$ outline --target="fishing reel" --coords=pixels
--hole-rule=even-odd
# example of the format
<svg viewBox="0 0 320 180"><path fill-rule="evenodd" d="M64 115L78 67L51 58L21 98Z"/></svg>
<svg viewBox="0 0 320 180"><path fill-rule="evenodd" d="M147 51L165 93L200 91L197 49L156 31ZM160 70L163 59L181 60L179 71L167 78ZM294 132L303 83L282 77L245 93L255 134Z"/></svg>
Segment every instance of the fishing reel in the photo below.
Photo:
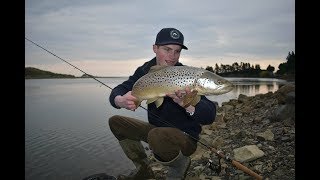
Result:
<svg viewBox="0 0 320 180"><path fill-rule="evenodd" d="M217 174L221 174L222 170L221 159L223 158L219 156L217 156L218 158L216 160L208 159L208 164L207 162L206 167L208 167ZM225 155L224 160L230 162L231 162L230 154L229 153ZM223 169L227 172L224 173L228 174L232 174L231 170L228 168ZM218 151L217 153L218 155L220 151Z"/></svg>

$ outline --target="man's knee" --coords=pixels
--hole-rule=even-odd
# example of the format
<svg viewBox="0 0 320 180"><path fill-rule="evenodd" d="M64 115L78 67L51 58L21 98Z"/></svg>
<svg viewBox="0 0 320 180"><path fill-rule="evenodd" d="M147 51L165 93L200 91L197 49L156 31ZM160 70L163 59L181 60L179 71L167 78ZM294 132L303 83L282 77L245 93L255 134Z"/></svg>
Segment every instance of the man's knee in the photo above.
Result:
<svg viewBox="0 0 320 180"><path fill-rule="evenodd" d="M124 138L121 132L122 132L123 127L122 127L121 123L121 119L123 119L122 116L118 115L113 115L115 116L110 117L108 123L109 121L109 127L111 131L118 140L120 140L124 139Z"/></svg>
<svg viewBox="0 0 320 180"><path fill-rule="evenodd" d="M110 117L108 123L109 121L109 125L111 129L112 128L117 124L118 124L120 119L121 119L122 116L118 115L113 115L115 116Z"/></svg>
<svg viewBox="0 0 320 180"><path fill-rule="evenodd" d="M160 138L161 137L160 133L161 135L161 130L158 128L154 128L149 131L147 139L149 143L153 141L157 141L156 139Z"/></svg>
<svg viewBox="0 0 320 180"><path fill-rule="evenodd" d="M109 118L109 123L110 121L114 121L120 119L121 119L122 116L118 115L114 115Z"/></svg>
<svg viewBox="0 0 320 180"><path fill-rule="evenodd" d="M115 115L111 117L110 116L108 123L109 121L109 126L112 132L115 133L115 129L118 129L119 128L119 124L121 117L120 115Z"/></svg>

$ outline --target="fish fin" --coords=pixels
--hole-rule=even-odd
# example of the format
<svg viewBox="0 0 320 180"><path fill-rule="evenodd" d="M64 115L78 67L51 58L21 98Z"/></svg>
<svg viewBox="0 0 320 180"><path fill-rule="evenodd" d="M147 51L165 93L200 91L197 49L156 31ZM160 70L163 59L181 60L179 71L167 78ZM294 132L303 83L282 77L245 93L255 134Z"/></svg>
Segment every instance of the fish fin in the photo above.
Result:
<svg viewBox="0 0 320 180"><path fill-rule="evenodd" d="M157 97L149 99L148 98L146 104L149 104L154 102L159 98Z"/></svg>
<svg viewBox="0 0 320 180"><path fill-rule="evenodd" d="M198 91L197 90L193 90L192 92L184 96L183 101L184 106L185 108L195 103L192 102L196 101L194 102L198 103L200 99L198 100L197 101L198 97L197 95Z"/></svg>
<svg viewBox="0 0 320 180"><path fill-rule="evenodd" d="M160 97L155 97L157 98L152 98L147 100L146 104L149 104L154 102L155 103L157 108L163 103L164 99L163 97L158 98Z"/></svg>
<svg viewBox="0 0 320 180"><path fill-rule="evenodd" d="M148 73L157 71L162 69L168 67L168 65L155 65L151 67Z"/></svg>
<svg viewBox="0 0 320 180"><path fill-rule="evenodd" d="M158 98L155 102L157 108L162 105L162 104L164 100L163 96L162 98Z"/></svg>
<svg viewBox="0 0 320 180"><path fill-rule="evenodd" d="M197 102L198 104L201 99L201 97L202 96L198 95L196 96L195 97L191 103L190 105L195 106L196 106Z"/></svg>
<svg viewBox="0 0 320 180"><path fill-rule="evenodd" d="M142 101L134 101L134 102L137 108L138 107L139 107Z"/></svg>

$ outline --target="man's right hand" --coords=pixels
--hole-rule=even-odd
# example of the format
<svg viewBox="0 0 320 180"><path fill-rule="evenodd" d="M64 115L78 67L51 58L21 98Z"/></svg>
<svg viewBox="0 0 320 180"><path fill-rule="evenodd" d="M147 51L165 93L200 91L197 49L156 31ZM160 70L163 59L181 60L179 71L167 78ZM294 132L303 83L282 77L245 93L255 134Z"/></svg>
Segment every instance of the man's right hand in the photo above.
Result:
<svg viewBox="0 0 320 180"><path fill-rule="evenodd" d="M119 95L115 97L115 103L118 107L123 108L125 108L129 110L136 111L134 110L138 108L138 107L135 102L137 102L138 99L135 97L131 95L131 91L128 91L127 93L123 95L124 96Z"/></svg>

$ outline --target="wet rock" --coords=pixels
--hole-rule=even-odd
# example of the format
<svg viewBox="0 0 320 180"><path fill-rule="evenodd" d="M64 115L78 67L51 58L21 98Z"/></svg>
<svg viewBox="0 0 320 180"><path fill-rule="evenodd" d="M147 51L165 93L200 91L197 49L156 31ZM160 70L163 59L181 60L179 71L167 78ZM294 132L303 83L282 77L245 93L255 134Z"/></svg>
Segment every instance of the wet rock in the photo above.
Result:
<svg viewBox="0 0 320 180"><path fill-rule="evenodd" d="M259 158L263 156L264 156L264 152L259 149L256 145L248 145L246 146L242 146L244 147L237 148L233 150L234 154L235 161L236 160L240 162L248 162Z"/></svg>
<svg viewBox="0 0 320 180"><path fill-rule="evenodd" d="M200 136L200 141L211 147L211 150L199 143L196 152L191 155L191 164L187 173L186 180L212 179L221 180L227 180L254 179L254 178L235 167L230 160L234 160L235 155L234 150L243 147L251 147L255 149L253 158L248 158L242 162L236 161L253 171L267 180L279 179L284 180L290 179L295 179L295 84L288 84L283 86L273 93L271 92L250 97L243 95L239 95L238 99L232 99L228 102L223 102L221 107L217 109L218 115L215 122L210 125L203 126L203 130ZM164 179L167 169L161 166L155 166L157 180ZM215 152L221 152L227 159L219 157ZM208 166L209 160L213 163L212 166Z"/></svg>
<svg viewBox="0 0 320 180"><path fill-rule="evenodd" d="M258 139L263 141L266 140L273 141L274 139L274 135L270 129L267 129L267 130L261 133L257 133L257 137Z"/></svg>
<svg viewBox="0 0 320 180"><path fill-rule="evenodd" d="M249 162L241 162L241 164L250 169L261 176L265 179L295 179L295 88L295 84L288 84L283 86L273 93L269 92L265 94L260 94L252 97L248 97L244 95L239 95L238 99L232 99L228 102L224 102L217 110L220 116L218 117L219 123L210 126L211 131L201 132L211 136L200 136L210 142L210 146L214 145L225 155L233 160L234 154L233 150L242 147L251 145L260 150L264 155L254 159L249 160ZM206 166L209 158L197 158L192 160L186 179L215 179L228 180L233 179L237 180L244 179L254 179L249 175L238 169L230 162L219 157L217 154L211 153L210 159L217 163L220 158L221 171L217 172ZM192 156L197 157L204 153L208 155L209 149L199 144L198 149ZM196 172L195 167L201 167L201 171ZM223 121L224 126L220 127Z"/></svg>

